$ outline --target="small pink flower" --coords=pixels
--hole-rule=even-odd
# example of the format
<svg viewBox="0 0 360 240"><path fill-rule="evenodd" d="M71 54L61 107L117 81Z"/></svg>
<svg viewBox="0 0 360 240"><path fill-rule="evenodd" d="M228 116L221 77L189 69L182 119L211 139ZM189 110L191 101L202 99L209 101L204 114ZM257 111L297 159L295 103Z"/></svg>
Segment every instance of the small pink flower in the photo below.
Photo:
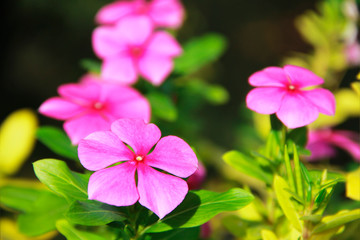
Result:
<svg viewBox="0 0 360 240"><path fill-rule="evenodd" d="M296 66L287 65L282 68L278 67L269 67L257 72L250 76L249 82L252 86L259 87L250 91L246 98L247 107L255 112L263 114L271 114L276 113L277 117L289 128L295 128L304 126L314 121L318 116L319 112L328 115L334 115L335 111L335 99L332 93L325 89L320 88L309 90L305 90L305 88L321 84L325 81L307 69Z"/></svg>
<svg viewBox="0 0 360 240"><path fill-rule="evenodd" d="M89 199L97 200L111 205L120 206L126 206L134 204L138 201L142 205L146 207L162 218L178 206L183 200L188 191L187 183L181 178L185 178L194 173L198 166L198 162L195 154L189 145L181 139L175 136L167 136L160 139L161 133L158 127L153 124L147 124L143 121L138 119L121 119L114 122L111 126L111 131L103 131L92 133L84 139L80 141L78 149L79 158L83 166L89 170L97 172L92 174L89 181L88 190ZM173 176L159 171L153 168L157 168L173 174ZM125 144L129 145L133 150L132 152ZM156 146L152 152L151 150L156 143Z"/></svg>
<svg viewBox="0 0 360 240"><path fill-rule="evenodd" d="M101 75L106 80L127 84L132 84L136 82L138 73L141 75L155 85L160 85L171 72L173 68L173 63L172 58L181 54L182 50L180 46L172 36L165 32L161 31L153 32L152 24L145 17L130 17L113 26L106 26L98 27L94 32L92 37L94 50L98 57L103 60Z"/></svg>
<svg viewBox="0 0 360 240"><path fill-rule="evenodd" d="M320 160L321 159L333 157L337 154L334 147L337 147L343 149L349 153L356 161L360 162L360 151L359 134L350 131L342 130L320 129L322 130L309 131L308 142L306 148L311 151L311 156L307 159L310 161Z"/></svg>
<svg viewBox="0 0 360 240"><path fill-rule="evenodd" d="M360 45L359 43L355 41L356 42L351 43L347 45L346 44L345 51L346 59L349 65L354 66L358 66L360 63Z"/></svg>
<svg viewBox="0 0 360 240"><path fill-rule="evenodd" d="M97 81L96 77L90 75L86 75L79 84L72 83L63 85L58 88L59 97L54 97L47 100L40 106L39 111L43 115L60 120L65 120L64 128L74 145L78 143L80 139L95 131L104 130L109 130L112 122L120 118L139 118L148 122L150 119L150 106L146 98L145 98L133 88L110 83L106 83L102 81Z"/></svg>
<svg viewBox="0 0 360 240"><path fill-rule="evenodd" d="M118 21L127 17L138 16L144 16L150 19L156 27L161 27L178 28L182 24L184 16L184 11L180 1L176 0L154 0L150 1L142 0L135 0L133 1L116 1L107 5L100 9L96 16L96 22L100 24L114 24L118 22Z"/></svg>

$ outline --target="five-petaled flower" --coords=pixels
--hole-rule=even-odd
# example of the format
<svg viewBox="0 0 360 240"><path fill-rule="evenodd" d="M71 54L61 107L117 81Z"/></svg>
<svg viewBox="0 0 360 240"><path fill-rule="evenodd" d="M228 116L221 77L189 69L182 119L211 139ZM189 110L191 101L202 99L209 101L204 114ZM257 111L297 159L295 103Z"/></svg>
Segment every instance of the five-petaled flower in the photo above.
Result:
<svg viewBox="0 0 360 240"><path fill-rule="evenodd" d="M173 68L173 62L172 58L177 56L182 53L181 47L171 35L163 31L159 31L153 32L153 27L150 21L144 17L129 17L113 26L102 26L95 29L92 37L94 50L98 57L103 60L101 72L103 79L124 84L132 84L136 82L138 75L141 75L155 85L160 85L170 73Z"/></svg>
<svg viewBox="0 0 360 240"><path fill-rule="evenodd" d="M328 115L334 115L335 111L335 99L332 93L328 90L321 88L306 90L305 88L321 84L325 81L324 80L305 68L289 65L287 65L282 68L278 67L269 67L250 75L249 82L252 86L259 87L250 91L246 98L247 107L256 112L263 114L271 114L276 113L277 117L289 128L295 128L304 126L316 120L318 116L319 112Z"/></svg>
<svg viewBox="0 0 360 240"><path fill-rule="evenodd" d="M58 88L59 97L53 97L47 100L40 106L39 111L41 114L60 120L65 120L64 127L74 146L83 138L95 131L105 130L109 130L112 122L120 118L140 118L148 122L150 119L150 105L146 98L133 88L129 87L97 80L95 76L89 75L85 75L79 83L64 84Z"/></svg>
<svg viewBox="0 0 360 240"><path fill-rule="evenodd" d="M153 124L146 124L143 120L135 119L120 119L111 124L111 131L101 131L93 133L80 141L78 149L79 158L82 165L87 169L96 172L91 175L88 186L88 191L89 199L97 200L111 205L120 206L126 206L131 205L137 202L146 207L162 218L170 212L182 202L188 191L188 185L182 178L186 178L195 172L198 166L198 162L195 154L189 145L181 139L175 136L167 136L160 139L161 133L158 127ZM172 175L161 172L153 168L161 169L174 175ZM131 151L125 144L129 145L132 149ZM156 143L155 149L151 150Z"/></svg>
<svg viewBox="0 0 360 240"><path fill-rule="evenodd" d="M160 27L177 28L182 24L184 16L184 12L183 8L181 4L178 0L154 0L150 1L142 0L136 0L132 1L116 1L105 6L100 9L96 16L96 22L100 24L114 24L121 20L126 19L126 17L130 17L143 16L149 18L156 27Z"/></svg>

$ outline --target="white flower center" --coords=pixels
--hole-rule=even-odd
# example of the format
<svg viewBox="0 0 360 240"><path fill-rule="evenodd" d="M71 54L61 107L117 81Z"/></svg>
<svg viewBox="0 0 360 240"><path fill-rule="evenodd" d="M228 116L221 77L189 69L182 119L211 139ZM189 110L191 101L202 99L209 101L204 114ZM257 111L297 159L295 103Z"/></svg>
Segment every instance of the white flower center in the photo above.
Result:
<svg viewBox="0 0 360 240"><path fill-rule="evenodd" d="M141 161L145 158L142 156L136 156L135 160L140 161Z"/></svg>
<svg viewBox="0 0 360 240"><path fill-rule="evenodd" d="M104 107L103 103L99 102L97 102L93 104L93 108L99 110L103 108Z"/></svg>
<svg viewBox="0 0 360 240"><path fill-rule="evenodd" d="M289 90L294 90L295 88L295 86L294 85L290 85L288 86Z"/></svg>

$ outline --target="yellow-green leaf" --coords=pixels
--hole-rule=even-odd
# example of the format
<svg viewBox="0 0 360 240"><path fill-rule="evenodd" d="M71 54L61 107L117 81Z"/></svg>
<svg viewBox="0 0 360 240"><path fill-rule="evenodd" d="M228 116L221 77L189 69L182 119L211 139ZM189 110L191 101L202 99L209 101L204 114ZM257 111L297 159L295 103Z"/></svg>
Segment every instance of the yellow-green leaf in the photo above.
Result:
<svg viewBox="0 0 360 240"><path fill-rule="evenodd" d="M278 240L278 239L275 234L272 231L264 229L262 230L261 231L261 235L263 240Z"/></svg>
<svg viewBox="0 0 360 240"><path fill-rule="evenodd" d="M290 189L288 185L285 180L281 177L277 175L276 175L274 179L274 187L277 199L280 206L284 213L287 218L298 231L302 232L302 224L300 220L299 215L292 201L291 200L291 194L285 189Z"/></svg>
<svg viewBox="0 0 360 240"><path fill-rule="evenodd" d="M354 200L360 201L360 166L358 169L354 171L347 174L346 179L346 196Z"/></svg>

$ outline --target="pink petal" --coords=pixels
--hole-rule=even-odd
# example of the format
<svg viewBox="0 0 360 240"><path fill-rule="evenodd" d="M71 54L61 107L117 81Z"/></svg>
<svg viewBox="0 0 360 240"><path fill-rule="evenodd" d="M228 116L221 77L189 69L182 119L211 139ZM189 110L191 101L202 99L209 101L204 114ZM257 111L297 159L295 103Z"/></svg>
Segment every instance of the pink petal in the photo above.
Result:
<svg viewBox="0 0 360 240"><path fill-rule="evenodd" d="M153 26L149 18L145 16L141 15L134 15L125 18L118 22L116 26L117 30L116 30L119 35L123 39L125 40L128 45L135 46L140 46L144 44L145 42L150 36L153 30Z"/></svg>
<svg viewBox="0 0 360 240"><path fill-rule="evenodd" d="M122 57L112 58L104 60L102 67L101 75L104 80L123 84L131 84L135 83L137 79L137 75L135 67L133 61L130 57L126 57L124 56Z"/></svg>
<svg viewBox="0 0 360 240"><path fill-rule="evenodd" d="M246 98L247 107L252 110L258 113L265 114L272 114L279 110L283 98L286 93L286 90L276 87L266 87L264 88L256 88L251 90L248 94Z"/></svg>
<svg viewBox="0 0 360 240"><path fill-rule="evenodd" d="M318 116L318 111L317 107L310 102L310 101L303 97L299 94L295 93L293 94L289 93L284 96L279 110L276 114L281 121L289 128L296 128L304 126L316 120Z"/></svg>
<svg viewBox="0 0 360 240"><path fill-rule="evenodd" d="M154 33L149 42L147 46L147 51L149 51L153 53L158 55L169 56L177 56L181 54L182 53L182 49L181 47L175 39L174 37L173 37L169 34L165 32L157 32L155 33Z"/></svg>
<svg viewBox="0 0 360 240"><path fill-rule="evenodd" d="M118 31L120 30L113 26L104 26L96 28L93 32L92 37L92 43L94 51L97 56L101 58L105 58L112 57L126 53L127 49L127 43L120 32Z"/></svg>
<svg viewBox="0 0 360 240"><path fill-rule="evenodd" d="M75 116L82 113L82 112L86 110L85 108L68 100L58 97L54 97L47 100L44 103L43 102L39 108L39 112L44 115L50 117L60 120L66 120Z"/></svg>
<svg viewBox="0 0 360 240"><path fill-rule="evenodd" d="M87 136L91 133L98 131L102 131L109 130L110 128L110 122L103 118L100 114L92 113L93 114L88 114L72 119L69 120L64 123L64 128L66 132L70 138L73 145L74 144L75 145L79 143L79 141Z"/></svg>
<svg viewBox="0 0 360 240"><path fill-rule="evenodd" d="M141 205L145 206L159 216L160 219L172 211L182 202L186 195L188 191L187 183L183 180L177 177L162 173L153 169L145 164L139 164L137 170L138 168L138 190L140 197L139 201Z"/></svg>
<svg viewBox="0 0 360 240"><path fill-rule="evenodd" d="M329 115L334 115L335 113L335 98L333 94L328 90L320 88L316 89L315 89L307 91L302 91L301 94L316 106L321 113Z"/></svg>
<svg viewBox="0 0 360 240"><path fill-rule="evenodd" d="M196 171L198 166L198 162L197 158L195 154L191 148L186 142L179 138L175 136L167 136L160 139L155 148L146 158L146 164L166 171L174 175L185 178L191 175Z"/></svg>
<svg viewBox="0 0 360 240"><path fill-rule="evenodd" d="M127 162L108 168L98 171L91 175L88 186L88 191L89 199L98 201L112 205L119 206L128 206L136 203L139 198L135 183L135 174L136 166Z"/></svg>
<svg viewBox="0 0 360 240"><path fill-rule="evenodd" d="M356 139L357 140L353 140L347 136L348 131L334 131L330 140L328 141L335 145L345 150L350 153L355 160L360 161L360 150L359 137L357 134Z"/></svg>
<svg viewBox="0 0 360 240"><path fill-rule="evenodd" d="M285 73L289 76L291 80L290 80L292 84L300 88L303 88L311 86L319 85L324 83L324 80L309 70L301 67L290 65L285 65L283 69L284 69Z"/></svg>
<svg viewBox="0 0 360 240"><path fill-rule="evenodd" d="M256 72L249 77L249 81L250 85L255 86L261 86L266 87L264 86L273 87L285 87L289 84L289 80L286 75L283 69L279 67L268 67L260 71Z"/></svg>
<svg viewBox="0 0 360 240"><path fill-rule="evenodd" d="M87 80L85 81L82 80L79 84L72 83L61 85L58 89L58 91L59 95L74 102L75 102L80 105L87 106L88 106L99 99L101 90L101 86L90 77L85 76Z"/></svg>
<svg viewBox="0 0 360 240"><path fill-rule="evenodd" d="M129 145L134 149L135 153L141 155L145 156L156 143L157 143L161 136L161 132L157 126L153 124L147 124L141 119L120 119L116 121L111 125L111 131L115 133L121 140Z"/></svg>
<svg viewBox="0 0 360 240"><path fill-rule="evenodd" d="M96 171L107 167L115 163L123 161L132 160L134 157L134 155L130 149L113 133L109 131L98 131L100 132L95 132L80 140L78 148L78 153L81 164L87 169L92 171Z"/></svg>
<svg viewBox="0 0 360 240"><path fill-rule="evenodd" d="M95 19L98 24L112 24L119 20L121 18L133 12L134 10L134 4L131 2L117 1L106 5L100 9L96 15Z"/></svg>
<svg viewBox="0 0 360 240"><path fill-rule="evenodd" d="M170 57L168 57L152 54L148 52L142 56L139 60L138 65L139 70L142 76L148 80L153 84L157 86L161 84L171 72L173 68L173 63Z"/></svg>
<svg viewBox="0 0 360 240"><path fill-rule="evenodd" d="M184 13L183 8L179 1L175 0L153 0L150 5L150 9L149 14L152 18L154 21L156 25L166 27L174 28L178 28L182 23L184 17Z"/></svg>

